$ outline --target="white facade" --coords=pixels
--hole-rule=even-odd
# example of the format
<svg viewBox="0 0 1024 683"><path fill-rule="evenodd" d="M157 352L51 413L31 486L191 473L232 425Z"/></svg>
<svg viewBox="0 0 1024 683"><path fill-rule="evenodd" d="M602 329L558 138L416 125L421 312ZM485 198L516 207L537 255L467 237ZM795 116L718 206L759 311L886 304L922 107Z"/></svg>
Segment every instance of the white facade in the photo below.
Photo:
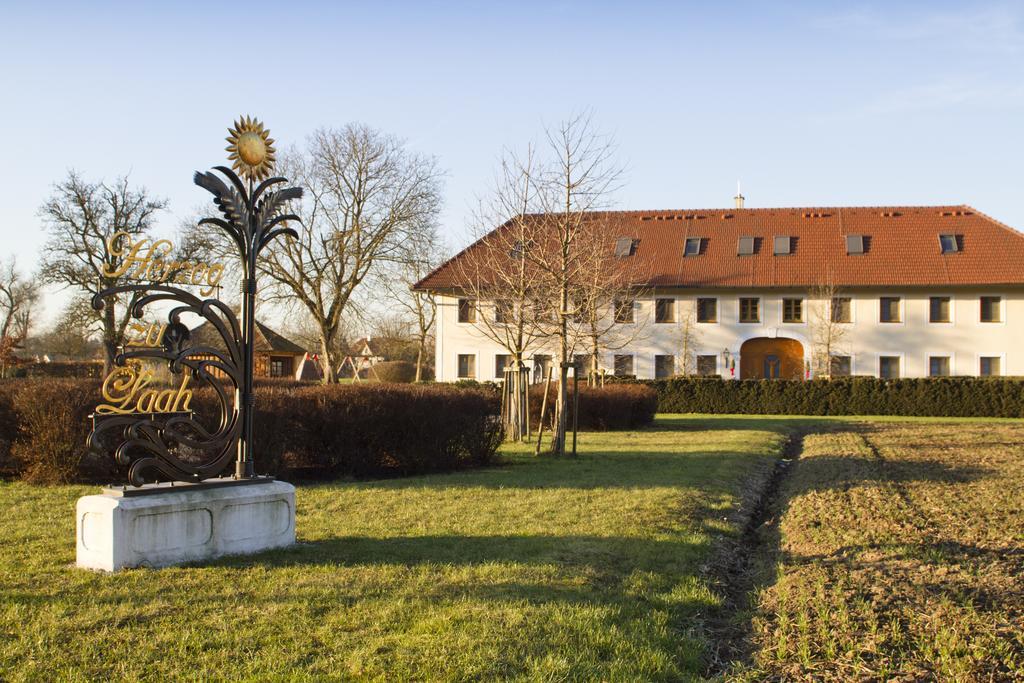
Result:
<svg viewBox="0 0 1024 683"><path fill-rule="evenodd" d="M851 374L879 377L881 358L898 358L899 377L926 377L937 367L951 375L981 375L983 361L994 374L1024 376L1024 292L1021 288L853 289L837 292L837 296L851 298L851 322L840 324L844 331L833 355L849 356ZM681 367L682 325L679 321L695 312L697 298L716 298L716 322L694 322L691 326L692 355L715 356L716 375L741 377L741 345L750 338L791 338L802 344L806 366L810 369L816 329L821 327L816 312L828 303L808 300L806 291L762 290L661 289L635 301L635 324L623 324L623 348L602 353L601 366L612 373L616 355L630 355L633 359L633 374L642 379L655 378L655 356L675 355L677 368ZM497 357L509 352L482 333L477 324L458 322L458 297L438 295L436 369L438 381L457 381L459 377L459 355L473 358L473 380L488 381L498 380ZM674 323L655 323L655 299L673 298ZM899 322L881 322L881 297L899 297ZM949 297L949 322L931 322L931 297ZM803 322L783 322L783 299L802 299ZM739 299L758 298L759 322L740 322ZM999 297L997 322L981 322L981 297ZM493 306L483 301L476 315L493 316ZM557 354L555 346L533 348L530 354ZM579 342L576 354L587 353L586 342ZM726 364L726 358L732 359L733 371Z"/></svg>

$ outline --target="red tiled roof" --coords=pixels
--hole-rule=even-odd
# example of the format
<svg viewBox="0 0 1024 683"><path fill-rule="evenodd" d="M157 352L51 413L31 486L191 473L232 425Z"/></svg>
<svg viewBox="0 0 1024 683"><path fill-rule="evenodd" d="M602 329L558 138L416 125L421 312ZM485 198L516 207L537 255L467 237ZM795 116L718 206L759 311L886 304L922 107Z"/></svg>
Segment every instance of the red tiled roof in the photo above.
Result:
<svg viewBox="0 0 1024 683"><path fill-rule="evenodd" d="M803 287L829 283L840 286L914 286L1024 284L1024 235L967 205L922 207L856 207L688 210L670 211L619 211L592 213L592 219L604 221L611 235L640 240L633 258L642 259L650 277L647 286L750 288ZM439 290L459 287L458 259L470 259L479 242L471 245L416 284L417 289ZM867 235L867 252L861 255L847 255L845 234ZM795 238L791 255L773 256L773 237L786 235ZM749 256L738 256L738 241L743 235L759 238L757 252ZM939 234L955 234L962 250L951 254L941 254ZM683 257L686 237L703 237L701 255Z"/></svg>

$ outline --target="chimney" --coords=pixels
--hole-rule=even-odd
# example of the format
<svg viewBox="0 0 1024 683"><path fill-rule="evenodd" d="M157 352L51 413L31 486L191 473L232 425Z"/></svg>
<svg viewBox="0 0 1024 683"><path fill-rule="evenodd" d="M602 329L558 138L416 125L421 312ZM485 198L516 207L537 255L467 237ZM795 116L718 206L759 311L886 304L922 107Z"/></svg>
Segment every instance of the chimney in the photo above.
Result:
<svg viewBox="0 0 1024 683"><path fill-rule="evenodd" d="M735 208L740 209L744 209L744 197L741 192L740 183L738 180L737 185L737 193L734 198L735 204Z"/></svg>

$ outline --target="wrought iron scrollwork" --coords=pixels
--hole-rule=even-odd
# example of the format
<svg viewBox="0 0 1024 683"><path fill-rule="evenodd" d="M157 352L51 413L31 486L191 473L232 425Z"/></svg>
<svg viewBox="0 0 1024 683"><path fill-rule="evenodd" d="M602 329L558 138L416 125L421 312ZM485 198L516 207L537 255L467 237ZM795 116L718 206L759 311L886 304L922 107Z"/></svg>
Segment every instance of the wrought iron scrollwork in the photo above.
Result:
<svg viewBox="0 0 1024 683"><path fill-rule="evenodd" d="M147 406L118 405L104 404L97 408L88 447L113 454L119 464L129 465L129 482L137 487L154 478L194 482L222 475L233 459L236 463L235 478L254 477L252 438L254 403L253 383L255 307L257 259L261 251L277 237L298 235L283 223L300 219L285 210L289 203L302 197L302 188L280 186L288 181L280 176L266 179L254 188L254 177L250 173L246 184L228 167L218 166L208 173L196 172L193 182L211 193L221 216L203 218L198 224L215 226L228 236L235 246L241 263L242 289L241 321L229 307L217 299L202 299L182 288L160 283L125 284L106 289L93 296L92 305L99 311L108 299L124 293L139 295L131 310L132 317L142 318L147 307L161 302L174 304L158 346L124 347L114 359L115 370L104 382L104 400L120 386L123 393L140 386L141 361L164 361L173 375L182 377L177 394L155 393L146 396ZM193 378L212 388L220 407L220 416L212 428L197 420L190 407L191 390L186 387ZM197 344L181 318L185 313L201 317L219 335L222 345Z"/></svg>

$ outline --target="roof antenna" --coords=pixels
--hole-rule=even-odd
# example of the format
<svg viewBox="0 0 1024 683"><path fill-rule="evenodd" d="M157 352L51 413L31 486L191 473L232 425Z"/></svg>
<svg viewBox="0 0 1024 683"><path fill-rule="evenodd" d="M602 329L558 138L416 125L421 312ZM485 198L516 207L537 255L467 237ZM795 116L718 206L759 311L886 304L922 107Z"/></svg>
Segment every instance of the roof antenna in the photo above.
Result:
<svg viewBox="0 0 1024 683"><path fill-rule="evenodd" d="M740 209L744 209L744 196L742 195L740 182L738 179L737 184L737 192L734 198L735 202L735 208Z"/></svg>

